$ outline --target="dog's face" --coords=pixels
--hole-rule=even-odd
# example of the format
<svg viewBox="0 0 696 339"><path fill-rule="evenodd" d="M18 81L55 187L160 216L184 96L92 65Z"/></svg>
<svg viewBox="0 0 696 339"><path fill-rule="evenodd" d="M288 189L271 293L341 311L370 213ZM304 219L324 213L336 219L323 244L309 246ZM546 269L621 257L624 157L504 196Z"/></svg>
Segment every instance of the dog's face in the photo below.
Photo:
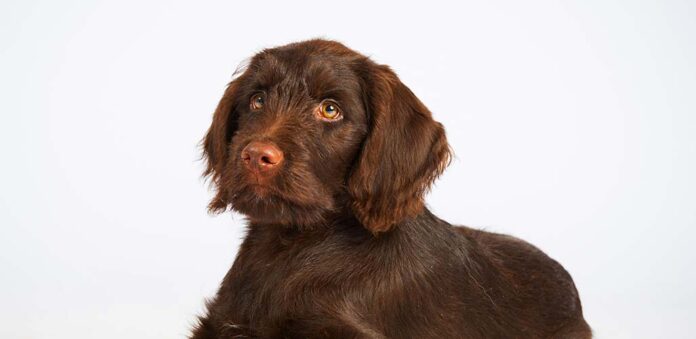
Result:
<svg viewBox="0 0 696 339"><path fill-rule="evenodd" d="M212 211L224 211L228 206L248 216L252 222L310 227L324 222L333 215L351 212L373 233L385 231L396 223L421 211L424 192L449 162L449 148L441 125L433 120L429 111L399 80L388 67L380 65L336 42L321 40L312 40L267 50L256 55L246 70L229 85L214 115L213 122L204 142L204 152L208 160L207 174L212 176L218 193L210 205Z"/></svg>

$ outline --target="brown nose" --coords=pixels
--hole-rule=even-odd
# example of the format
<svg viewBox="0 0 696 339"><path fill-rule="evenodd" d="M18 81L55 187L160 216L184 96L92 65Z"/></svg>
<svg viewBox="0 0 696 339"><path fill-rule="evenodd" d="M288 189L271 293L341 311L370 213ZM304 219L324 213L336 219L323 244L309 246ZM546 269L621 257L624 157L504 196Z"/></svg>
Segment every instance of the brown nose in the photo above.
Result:
<svg viewBox="0 0 696 339"><path fill-rule="evenodd" d="M278 147L271 143L255 141L248 144L243 150L241 154L241 157L246 167L252 171L259 173L266 173L273 169L278 167L283 160L283 152Z"/></svg>

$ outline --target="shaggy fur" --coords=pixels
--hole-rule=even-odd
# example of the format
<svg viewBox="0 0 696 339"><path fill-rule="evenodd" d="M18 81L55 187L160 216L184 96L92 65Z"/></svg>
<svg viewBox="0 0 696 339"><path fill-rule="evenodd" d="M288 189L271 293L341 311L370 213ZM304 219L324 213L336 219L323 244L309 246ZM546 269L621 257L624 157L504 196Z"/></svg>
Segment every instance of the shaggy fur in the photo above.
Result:
<svg viewBox="0 0 696 339"><path fill-rule="evenodd" d="M424 206L423 195L449 162L450 151L442 125L433 120L429 111L387 66L377 64L368 58L334 41L312 40L265 50L253 57L247 69L229 84L214 114L212 124L204 140L204 153L208 161L207 171L217 192L209 209L218 213L230 208L248 216L248 233L216 296L207 305L207 313L193 331L192 338L591 338L591 331L583 318L580 301L571 277L561 265L530 244L512 237L451 225L431 214ZM260 172L249 165L248 145L254 142L283 155L281 163L258 157L268 171ZM327 99L341 112L337 119L325 119L320 108ZM253 100L261 100L262 108L255 107Z"/></svg>

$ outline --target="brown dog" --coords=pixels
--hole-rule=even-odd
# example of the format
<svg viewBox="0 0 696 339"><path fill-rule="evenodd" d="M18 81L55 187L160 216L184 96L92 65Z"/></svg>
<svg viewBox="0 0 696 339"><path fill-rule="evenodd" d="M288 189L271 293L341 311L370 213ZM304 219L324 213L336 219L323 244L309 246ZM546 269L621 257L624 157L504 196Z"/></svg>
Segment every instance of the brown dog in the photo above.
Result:
<svg viewBox="0 0 696 339"><path fill-rule="evenodd" d="M450 151L442 125L433 120L430 112L387 66L380 65L334 41L312 40L266 50L253 57L248 68L229 85L214 114L213 121L203 144L208 163L207 171L217 191L209 209L220 213L229 207L249 217L248 232L235 261L193 333L193 338L591 338L591 331L583 318L580 301L572 279L563 267L530 244L513 237L450 225L431 214L424 206L423 194L449 163Z"/></svg>

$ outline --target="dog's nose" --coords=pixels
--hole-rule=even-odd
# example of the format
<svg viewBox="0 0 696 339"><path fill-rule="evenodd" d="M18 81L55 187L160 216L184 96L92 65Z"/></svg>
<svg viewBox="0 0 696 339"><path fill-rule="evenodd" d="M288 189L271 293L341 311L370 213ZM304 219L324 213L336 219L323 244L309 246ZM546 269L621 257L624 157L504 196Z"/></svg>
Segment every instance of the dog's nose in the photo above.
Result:
<svg viewBox="0 0 696 339"><path fill-rule="evenodd" d="M254 141L248 144L243 150L241 154L242 159L246 167L253 171L260 172L267 172L272 169L277 167L283 160L283 152L278 147L271 143Z"/></svg>

